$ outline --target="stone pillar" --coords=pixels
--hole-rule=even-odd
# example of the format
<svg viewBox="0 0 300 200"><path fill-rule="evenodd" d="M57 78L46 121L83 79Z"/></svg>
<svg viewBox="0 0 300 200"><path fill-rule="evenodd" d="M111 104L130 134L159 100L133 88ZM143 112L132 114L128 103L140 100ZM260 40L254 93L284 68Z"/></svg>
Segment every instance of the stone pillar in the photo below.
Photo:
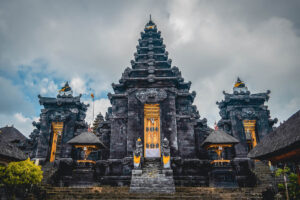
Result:
<svg viewBox="0 0 300 200"><path fill-rule="evenodd" d="M127 137L127 144L126 142L127 148L127 156L133 157L132 156L135 149L135 143L138 138L141 138L142 142L144 142L144 138L143 121L143 109L144 111L143 104L135 97L135 93L131 93L133 94L128 95L128 113L127 132L128 132Z"/></svg>
<svg viewBox="0 0 300 200"><path fill-rule="evenodd" d="M247 158L248 151L247 150L246 136L245 135L242 120L237 119L237 113L233 112L230 113L230 118L232 125L232 134L235 138L239 139L240 143L236 144L234 148L235 148L236 157L239 158Z"/></svg>
<svg viewBox="0 0 300 200"><path fill-rule="evenodd" d="M161 103L161 145L162 143L163 138L167 138L169 140L171 153L171 157L175 157L178 156L178 141L176 115L176 109L175 98L174 94L170 93L169 92L168 96L169 97L162 102Z"/></svg>
<svg viewBox="0 0 300 200"><path fill-rule="evenodd" d="M110 148L110 158L113 159L120 159L125 157L126 155L126 145L127 133L126 129L127 129L124 119L116 118L115 119L111 119L111 129Z"/></svg>

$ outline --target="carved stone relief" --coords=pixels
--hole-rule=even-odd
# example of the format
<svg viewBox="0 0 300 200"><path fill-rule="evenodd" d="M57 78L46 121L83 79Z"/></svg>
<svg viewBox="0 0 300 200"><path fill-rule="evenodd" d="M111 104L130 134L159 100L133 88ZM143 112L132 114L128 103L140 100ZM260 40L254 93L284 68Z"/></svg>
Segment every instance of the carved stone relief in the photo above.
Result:
<svg viewBox="0 0 300 200"><path fill-rule="evenodd" d="M167 94L165 90L161 89L154 88L150 88L145 90L137 92L136 94L136 98L144 104L145 103L157 103L162 101L167 98Z"/></svg>

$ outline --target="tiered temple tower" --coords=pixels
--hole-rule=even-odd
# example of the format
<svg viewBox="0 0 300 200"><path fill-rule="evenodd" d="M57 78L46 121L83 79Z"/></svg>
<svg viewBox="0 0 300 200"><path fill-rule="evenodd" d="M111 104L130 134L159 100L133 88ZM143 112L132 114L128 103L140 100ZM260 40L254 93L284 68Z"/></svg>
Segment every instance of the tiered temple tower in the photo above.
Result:
<svg viewBox="0 0 300 200"><path fill-rule="evenodd" d="M110 124L111 130L110 134L109 171L105 176L122 175L130 175L132 167L132 158L137 139L141 137L144 147L144 157L161 157L161 146L163 138L167 138L170 143L171 158L174 171L175 178L183 175L182 169L184 168L186 176L201 174L201 158L206 158L206 154L200 145L208 133L209 129L206 124L206 119L201 119L196 107L193 102L197 92L190 92L191 82L185 82L181 75L181 73L177 67L171 67L171 59L168 58L168 53L161 37L161 32L157 30L155 23L150 19L141 35L137 47L137 51L134 55L135 59L131 61L131 68L126 68L118 84L111 84L114 90L114 94L107 94L113 107L109 108L107 119Z"/></svg>

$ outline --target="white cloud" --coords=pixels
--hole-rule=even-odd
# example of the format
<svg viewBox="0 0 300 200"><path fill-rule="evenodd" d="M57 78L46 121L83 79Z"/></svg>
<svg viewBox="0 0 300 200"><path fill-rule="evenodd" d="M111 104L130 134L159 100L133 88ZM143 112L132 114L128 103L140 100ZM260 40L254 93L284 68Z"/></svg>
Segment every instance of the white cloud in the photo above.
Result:
<svg viewBox="0 0 300 200"><path fill-rule="evenodd" d="M58 87L54 82L53 80L49 80L48 78L44 78L39 84L40 89L40 93L41 95L45 95L52 96L58 93Z"/></svg>
<svg viewBox="0 0 300 200"><path fill-rule="evenodd" d="M85 94L87 91L85 82L79 77L75 77L71 79L70 85L72 89L75 94Z"/></svg>
<svg viewBox="0 0 300 200"><path fill-rule="evenodd" d="M107 111L108 107L112 106L111 105L109 100L104 98L100 99L98 99L94 101L94 120L101 111L101 115L102 114L104 118ZM84 101L84 103L91 105L88 107L86 119L84 120L86 120L88 124L93 124L93 103L90 99L90 101Z"/></svg>
<svg viewBox="0 0 300 200"><path fill-rule="evenodd" d="M25 117L20 113L16 113L14 116L17 121L21 123L25 123L30 121L30 119Z"/></svg>
<svg viewBox="0 0 300 200"><path fill-rule="evenodd" d="M20 87L17 86L12 83L12 81L6 78L0 76L0 94L2 94L0 100L0 114L9 114L17 112L25 112L28 114L32 114L33 109L33 105L29 103L23 94L23 92Z"/></svg>
<svg viewBox="0 0 300 200"><path fill-rule="evenodd" d="M33 121L38 121L39 118L37 117L27 117L25 116L21 113L15 113L11 115L6 115L0 114L0 127L8 126L12 126L12 125L17 129L24 135L27 137L28 137L33 130L34 128L32 124Z"/></svg>

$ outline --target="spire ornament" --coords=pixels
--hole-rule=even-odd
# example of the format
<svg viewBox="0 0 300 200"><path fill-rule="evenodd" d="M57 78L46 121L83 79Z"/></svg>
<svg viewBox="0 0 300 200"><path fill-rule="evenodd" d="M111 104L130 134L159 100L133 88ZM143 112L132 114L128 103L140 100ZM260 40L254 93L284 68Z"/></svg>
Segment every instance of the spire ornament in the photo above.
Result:
<svg viewBox="0 0 300 200"><path fill-rule="evenodd" d="M249 95L250 93L244 82L238 77L237 80L234 85L233 90L234 94L247 94Z"/></svg>
<svg viewBox="0 0 300 200"><path fill-rule="evenodd" d="M73 92L70 86L69 85L68 80L65 84L59 91L58 97L71 97L73 93Z"/></svg>

